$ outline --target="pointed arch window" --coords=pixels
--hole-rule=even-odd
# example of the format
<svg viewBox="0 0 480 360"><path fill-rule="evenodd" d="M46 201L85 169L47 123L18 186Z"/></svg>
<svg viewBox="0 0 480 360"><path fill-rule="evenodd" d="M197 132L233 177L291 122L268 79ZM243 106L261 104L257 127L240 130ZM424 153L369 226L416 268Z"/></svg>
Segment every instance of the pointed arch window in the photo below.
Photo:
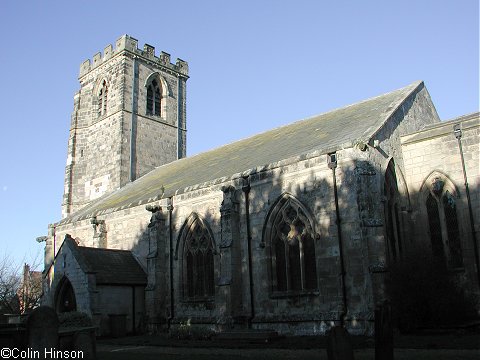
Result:
<svg viewBox="0 0 480 360"><path fill-rule="evenodd" d="M267 220L267 235L269 244L271 251L271 263L272 289L274 293L285 293L294 295L299 293L313 291L317 289L317 278L313 223L308 213L299 201L289 195L285 195L280 199Z"/></svg>
<svg viewBox="0 0 480 360"><path fill-rule="evenodd" d="M106 81L107 80L103 80L102 85L99 91L97 101L98 99L98 115L99 117L105 114L106 114L107 108L108 87Z"/></svg>
<svg viewBox="0 0 480 360"><path fill-rule="evenodd" d="M430 234L430 238L432 249L433 254L435 257L443 260L444 256L443 241L442 236L441 223L438 206L436 199L430 194L429 194L426 201L426 205L427 209L428 219Z"/></svg>
<svg viewBox="0 0 480 360"><path fill-rule="evenodd" d="M448 244L450 259L450 266L454 268L463 267L463 260L461 251L459 227L457 214L456 207L456 203L454 197L447 190L442 197L443 207L445 215L445 223L447 232L448 240Z"/></svg>
<svg viewBox="0 0 480 360"><path fill-rule="evenodd" d="M438 177L434 177L426 200L426 205L432 251L433 255L444 263L448 262L448 267L455 268L463 267L463 259L461 247L460 229L459 227L455 197L446 187L446 181Z"/></svg>
<svg viewBox="0 0 480 360"><path fill-rule="evenodd" d="M387 167L385 175L384 194L386 202L385 203L385 220L387 240L390 256L394 261L401 255L402 247L401 219L399 213L400 199L394 162L391 160Z"/></svg>
<svg viewBox="0 0 480 360"><path fill-rule="evenodd" d="M214 282L214 249L212 236L208 228L199 217L193 216L187 222L184 229L183 252L183 273L182 280L183 292L185 300L204 301L213 298L215 293Z"/></svg>
<svg viewBox="0 0 480 360"><path fill-rule="evenodd" d="M146 111L147 115L152 115L161 116L162 96L162 92L161 83L157 79L153 79L147 87L147 107Z"/></svg>

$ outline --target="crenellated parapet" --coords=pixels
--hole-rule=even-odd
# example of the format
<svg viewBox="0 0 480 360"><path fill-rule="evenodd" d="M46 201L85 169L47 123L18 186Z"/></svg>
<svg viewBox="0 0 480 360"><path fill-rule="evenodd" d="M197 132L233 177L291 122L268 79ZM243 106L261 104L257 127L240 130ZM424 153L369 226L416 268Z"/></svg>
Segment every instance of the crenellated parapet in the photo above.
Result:
<svg viewBox="0 0 480 360"><path fill-rule="evenodd" d="M155 49L152 45L145 44L142 51L138 46L138 40L128 35L122 35L116 42L114 49L110 43L104 50L103 55L99 52L93 56L93 62L89 59L85 60L80 66L79 78L85 75L102 64L121 52L127 51L148 61L151 61L185 76L188 76L188 64L187 62L177 58L175 64L171 63L170 54L161 51L158 57L155 54Z"/></svg>

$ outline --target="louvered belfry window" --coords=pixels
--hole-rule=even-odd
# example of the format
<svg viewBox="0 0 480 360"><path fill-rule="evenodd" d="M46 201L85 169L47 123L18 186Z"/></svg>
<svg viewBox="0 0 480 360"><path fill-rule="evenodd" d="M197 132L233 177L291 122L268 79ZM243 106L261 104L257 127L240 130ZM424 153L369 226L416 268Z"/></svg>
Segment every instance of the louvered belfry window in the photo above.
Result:
<svg viewBox="0 0 480 360"><path fill-rule="evenodd" d="M293 199L288 199L276 212L273 216L273 222L271 232L272 260L272 271L274 278L274 291L281 292L299 292L317 289L316 262L314 240L313 232L306 214L300 206Z"/></svg>
<svg viewBox="0 0 480 360"><path fill-rule="evenodd" d="M186 299L195 300L203 300L214 296L214 274L213 243L209 232L199 219L196 219L189 228L184 242L183 261L184 268L183 279L184 295Z"/></svg>
<svg viewBox="0 0 480 360"><path fill-rule="evenodd" d="M107 103L108 89L106 81L105 80L102 82L102 86L98 94L98 115L99 117L107 113Z"/></svg>

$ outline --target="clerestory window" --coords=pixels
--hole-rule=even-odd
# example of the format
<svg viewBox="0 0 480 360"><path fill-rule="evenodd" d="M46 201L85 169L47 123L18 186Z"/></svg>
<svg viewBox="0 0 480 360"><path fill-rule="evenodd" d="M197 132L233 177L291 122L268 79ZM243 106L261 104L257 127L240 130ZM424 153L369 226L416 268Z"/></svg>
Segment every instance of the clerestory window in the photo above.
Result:
<svg viewBox="0 0 480 360"><path fill-rule="evenodd" d="M267 221L270 221L268 234L271 251L272 287L274 292L296 294L316 290L317 286L316 259L315 254L314 233L312 227L312 223L302 205L293 197L286 195L280 200Z"/></svg>
<svg viewBox="0 0 480 360"><path fill-rule="evenodd" d="M147 87L147 106L146 111L147 115L152 115L161 116L162 96L162 92L161 85L157 79L153 79Z"/></svg>

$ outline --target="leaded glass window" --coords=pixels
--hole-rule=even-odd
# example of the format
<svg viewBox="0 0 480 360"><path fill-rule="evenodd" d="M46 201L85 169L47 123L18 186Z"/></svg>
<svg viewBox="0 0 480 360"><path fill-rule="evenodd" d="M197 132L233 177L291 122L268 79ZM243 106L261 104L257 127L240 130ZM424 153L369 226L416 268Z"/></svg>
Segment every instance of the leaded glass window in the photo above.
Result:
<svg viewBox="0 0 480 360"><path fill-rule="evenodd" d="M432 249L433 255L439 258L444 258L443 242L440 217L439 214L438 205L436 199L430 194L429 194L426 201L426 205L427 209L428 219L430 234L430 238Z"/></svg>
<svg viewBox="0 0 480 360"><path fill-rule="evenodd" d="M272 251L272 264L273 290L279 292L299 292L317 289L317 281L314 236L311 224L305 212L297 201L292 198L288 198L272 215L273 220L270 235L270 239Z"/></svg>
<svg viewBox="0 0 480 360"><path fill-rule="evenodd" d="M442 198L443 198L443 205L445 217L445 221L448 238L448 245L450 256L449 262L451 267L463 267L463 260L461 251L460 240L459 227L456 209L456 205L455 200L451 194L447 190Z"/></svg>
<svg viewBox="0 0 480 360"><path fill-rule="evenodd" d="M461 247L461 243L460 228L458 218L456 200L454 194L454 187L449 180L441 176L436 175L432 179L426 202L427 213L430 233L430 237L433 255L451 268L456 268L463 267L463 259Z"/></svg>
<svg viewBox="0 0 480 360"><path fill-rule="evenodd" d="M209 232L199 218L196 218L186 231L187 233L184 241L183 256L183 285L184 295L186 299L195 300L204 300L214 296L214 274L213 243Z"/></svg>

